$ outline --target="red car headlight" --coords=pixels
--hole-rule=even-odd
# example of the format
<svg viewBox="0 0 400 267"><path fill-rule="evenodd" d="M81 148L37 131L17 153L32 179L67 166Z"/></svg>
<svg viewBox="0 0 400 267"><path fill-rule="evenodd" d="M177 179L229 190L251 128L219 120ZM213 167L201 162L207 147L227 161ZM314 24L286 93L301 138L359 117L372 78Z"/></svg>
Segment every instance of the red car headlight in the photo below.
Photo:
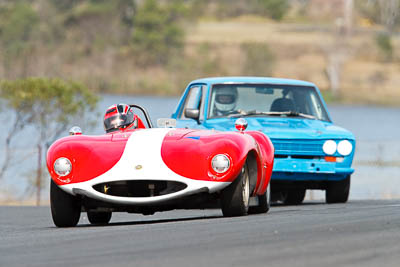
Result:
<svg viewBox="0 0 400 267"><path fill-rule="evenodd" d="M229 170L230 166L231 165L230 160L226 155L222 154L217 154L219 155L214 156L211 162L212 167L215 172L218 173L224 173Z"/></svg>
<svg viewBox="0 0 400 267"><path fill-rule="evenodd" d="M53 166L56 173L58 175L64 177L62 176L66 176L71 173L72 167L71 161L66 158L62 157L60 158L59 158L55 161Z"/></svg>

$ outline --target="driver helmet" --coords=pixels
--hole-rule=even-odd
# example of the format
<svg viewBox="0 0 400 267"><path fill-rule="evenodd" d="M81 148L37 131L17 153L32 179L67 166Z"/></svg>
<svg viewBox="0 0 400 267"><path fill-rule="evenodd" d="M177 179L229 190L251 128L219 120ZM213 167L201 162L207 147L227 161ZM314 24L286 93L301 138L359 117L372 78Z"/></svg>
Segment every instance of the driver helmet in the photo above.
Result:
<svg viewBox="0 0 400 267"><path fill-rule="evenodd" d="M111 132L116 131L123 128L127 128L132 125L135 121L135 117L131 107L129 105L125 104L116 104L111 106L106 110L106 112L104 118L104 126L105 130L107 133Z"/></svg>
<svg viewBox="0 0 400 267"><path fill-rule="evenodd" d="M236 106L238 93L236 87L225 86L227 87L222 87L216 88L216 92L215 103L216 108L219 112L226 113L234 110Z"/></svg>

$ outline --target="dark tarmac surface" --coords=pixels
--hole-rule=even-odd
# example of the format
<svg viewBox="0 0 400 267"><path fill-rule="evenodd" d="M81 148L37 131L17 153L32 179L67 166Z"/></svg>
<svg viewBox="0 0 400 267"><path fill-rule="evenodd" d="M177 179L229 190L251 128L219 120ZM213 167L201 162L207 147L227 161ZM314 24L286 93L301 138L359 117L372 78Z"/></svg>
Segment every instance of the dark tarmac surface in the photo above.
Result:
<svg viewBox="0 0 400 267"><path fill-rule="evenodd" d="M316 202L309 202L300 206L274 206L268 214L231 218L224 218L219 210L199 211L176 211L161 213L150 216L120 213L114 213L110 226L92 226L88 224L86 214L82 214L80 224L75 228L56 228L52 222L49 207L0 207L0 266L171 266L335 266L400 266L400 200L376 201L352 201L346 204L329 205Z"/></svg>

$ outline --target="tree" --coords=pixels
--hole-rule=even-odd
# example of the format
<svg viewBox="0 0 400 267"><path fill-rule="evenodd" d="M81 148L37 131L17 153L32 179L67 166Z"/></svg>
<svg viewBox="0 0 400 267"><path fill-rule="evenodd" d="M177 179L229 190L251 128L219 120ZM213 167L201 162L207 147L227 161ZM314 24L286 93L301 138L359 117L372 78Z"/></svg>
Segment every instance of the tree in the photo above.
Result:
<svg viewBox="0 0 400 267"><path fill-rule="evenodd" d="M133 47L139 64L144 65L149 65L166 64L171 56L182 50L184 38L184 33L178 22L180 18L181 11L179 1L174 1L169 4L161 5L155 0L145 0L144 5L138 8L136 16L134 16L134 28L132 40Z"/></svg>
<svg viewBox="0 0 400 267"><path fill-rule="evenodd" d="M376 34L375 39L376 44L382 54L385 61L389 61L393 59L394 51L392 41L392 37L395 30L397 28L400 26L400 0L371 0L367 1L361 0L356 0L356 6L361 15L362 16L370 21L384 26L384 30Z"/></svg>
<svg viewBox="0 0 400 267"><path fill-rule="evenodd" d="M62 10L62 11L71 9L80 2L82 2L82 0L50 0L50 1L57 9Z"/></svg>
<svg viewBox="0 0 400 267"><path fill-rule="evenodd" d="M392 40L390 34L386 33L380 33L376 35L375 40L376 44L380 50L384 57L384 60L387 61L391 61L391 60L393 57L393 47Z"/></svg>
<svg viewBox="0 0 400 267"><path fill-rule="evenodd" d="M0 43L3 48L4 60L3 58L4 69L9 73L12 68L12 64L15 64L15 59L23 58L24 60L21 76L26 76L26 69L29 51L32 47L32 43L30 41L34 36L35 32L38 28L39 22L39 17L38 15L29 4L19 0L16 4L8 5L5 7L0 9L0 16L2 17L0 27Z"/></svg>
<svg viewBox="0 0 400 267"><path fill-rule="evenodd" d="M186 2L192 2L192 9L195 16L197 15L214 16L218 19L222 19L230 17L236 17L244 15L253 14L264 16L268 17L274 20L281 20L284 16L289 11L290 7L289 0L249 0L245 1L239 0L192 0Z"/></svg>
<svg viewBox="0 0 400 267"><path fill-rule="evenodd" d="M12 121L11 125L12 125L6 136L4 143L4 152L3 159L0 166L0 180L2 180L7 170L12 164L13 157L12 142L17 134L24 130L25 126L31 121L31 115L33 114L28 113L15 111L12 117L8 118ZM11 107L12 104L8 102L13 97L10 95L3 95L1 96L6 103L7 108Z"/></svg>
<svg viewBox="0 0 400 267"><path fill-rule="evenodd" d="M392 37L396 24L398 18L400 13L399 8L400 10L400 0L380 0L379 2L381 17L381 22L385 27L386 33L381 33L376 36L376 42L378 47L383 53L385 57L385 60L390 61L393 57L393 52Z"/></svg>
<svg viewBox="0 0 400 267"><path fill-rule="evenodd" d="M325 51L327 59L327 66L325 72L329 81L330 87L333 97L337 98L340 94L339 90L340 90L343 67L346 62L349 58L353 52L348 44L350 38L352 33L352 27L354 4L354 0L343 0L343 18L345 19L339 18L336 20L335 29L333 37L333 42L323 47Z"/></svg>
<svg viewBox="0 0 400 267"><path fill-rule="evenodd" d="M394 29L400 25L400 0L367 0L369 1L361 0L356 0L356 5L357 9L362 16L367 19L373 22L378 24L382 24L387 32L392 33Z"/></svg>
<svg viewBox="0 0 400 267"><path fill-rule="evenodd" d="M275 20L281 20L285 14L289 11L290 7L288 0L257 0L258 2L259 9L258 10L262 13Z"/></svg>
<svg viewBox="0 0 400 267"><path fill-rule="evenodd" d="M1 96L5 102L7 107L13 110L16 115L16 120L15 124L21 128L28 125L32 125L35 129L37 133L35 144L37 152L37 171L35 183L36 187L37 205L39 205L40 201L42 173L42 161L46 150L54 140L67 130L74 119L79 118L83 120L88 111L93 111L99 99L84 86L78 83L71 81L65 81L58 79L34 78L28 78L14 81L3 81L1 84Z"/></svg>

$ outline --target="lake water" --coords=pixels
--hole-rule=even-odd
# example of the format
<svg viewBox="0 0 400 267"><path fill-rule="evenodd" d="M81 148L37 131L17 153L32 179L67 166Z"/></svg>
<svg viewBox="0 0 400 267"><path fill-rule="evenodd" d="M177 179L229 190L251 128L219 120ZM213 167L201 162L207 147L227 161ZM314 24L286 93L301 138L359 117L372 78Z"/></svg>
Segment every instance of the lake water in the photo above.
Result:
<svg viewBox="0 0 400 267"><path fill-rule="evenodd" d="M355 172L352 177L351 193L350 199L400 198L400 108L395 108L368 106L329 105L329 111L335 124L343 127L353 132L357 140L357 144L354 164ZM36 158L31 145L36 139L34 130L29 128L18 135L17 147L19 163L9 170L0 190L0 200L11 194L17 199L24 198L29 178L35 165ZM143 105L148 111L154 124L157 118L168 117L173 113L179 99L174 97L169 98L151 97L103 95L102 99L99 104L96 119L98 123L96 127L89 129L82 124L79 125L85 134L100 134L104 133L102 122L103 114L107 107L116 103L125 103ZM313 191L313 193L308 193L307 198L324 199L323 191ZM6 130L9 114L2 112L1 121ZM0 142L4 142L5 130L0 135ZM48 187L43 194L43 199L48 197Z"/></svg>

